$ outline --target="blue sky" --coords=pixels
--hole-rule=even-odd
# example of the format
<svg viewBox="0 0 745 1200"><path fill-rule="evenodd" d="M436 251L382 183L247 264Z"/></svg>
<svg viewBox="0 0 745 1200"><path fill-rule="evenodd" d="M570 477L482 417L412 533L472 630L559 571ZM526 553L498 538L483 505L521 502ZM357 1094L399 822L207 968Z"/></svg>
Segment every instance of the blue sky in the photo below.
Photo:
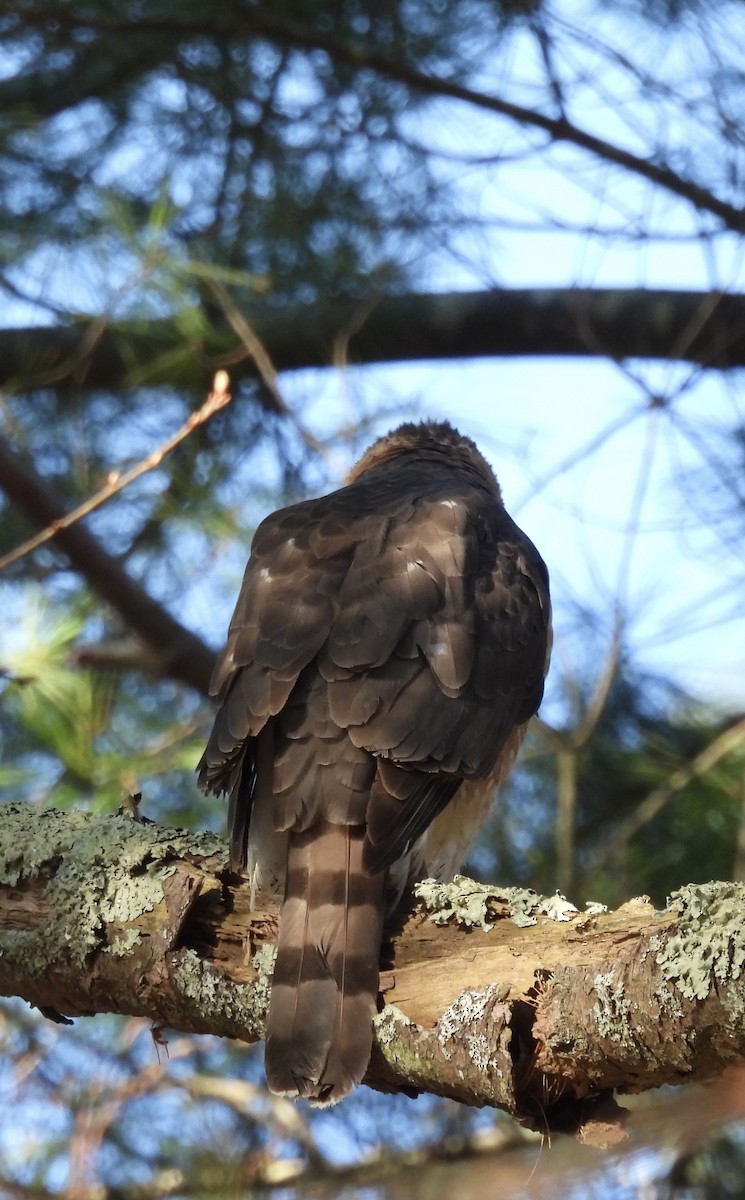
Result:
<svg viewBox="0 0 745 1200"><path fill-rule="evenodd" d="M551 568L556 609L556 657L571 671L571 649L562 632L569 605L578 599L604 615L609 640L618 604L626 615L628 640L643 664L665 672L713 703L742 708L745 659L745 555L737 527L723 518L711 480L732 466L730 430L745 423L739 376L703 372L684 364L614 364L598 359L502 359L295 373L280 380L286 399L308 425L323 433L383 404L388 412L444 416L475 437L496 468L509 509L537 544ZM588 154L459 103L443 100L409 118L409 134L447 154L437 169L455 188L461 206L482 222L444 244L434 241L420 263L421 241L402 246L423 285L439 291L502 286L613 286L745 290L743 240L718 231L715 221L638 179L594 161ZM696 26L657 31L607 10L588 24L586 4L564 0L552 31L572 117L580 126L641 156L652 156L660 138L682 170L693 168L715 139L716 97L709 86L712 62L726 68L745 18L737 6L723 5L711 22L705 47ZM543 67L534 36L518 28L503 35L497 59L484 60L481 83L485 90L527 105L540 103ZM92 298L120 285L108 260L72 277L62 251L51 249L38 280L74 305L71 287ZM196 596L186 616L214 632L214 597ZM675 418L647 410L651 392L666 399ZM331 487L350 464L340 456L326 479ZM659 82L654 102L644 98L647 76ZM115 173L127 172L126 151L119 150ZM19 306L9 317L20 322L30 314ZM376 432L396 422L393 414L379 421ZM235 590L242 569L235 554Z"/></svg>

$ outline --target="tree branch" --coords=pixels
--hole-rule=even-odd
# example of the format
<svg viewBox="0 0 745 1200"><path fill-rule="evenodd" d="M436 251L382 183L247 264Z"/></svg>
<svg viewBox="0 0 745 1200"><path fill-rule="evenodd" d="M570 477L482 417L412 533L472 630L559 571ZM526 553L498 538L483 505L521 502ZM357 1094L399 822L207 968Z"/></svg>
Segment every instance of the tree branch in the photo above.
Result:
<svg viewBox="0 0 745 1200"><path fill-rule="evenodd" d="M215 654L200 638L179 623L126 572L116 558L107 552L97 538L80 525L61 527L67 513L65 508L38 473L21 459L6 440L0 435L0 486L11 501L17 505L32 522L42 528L59 525L54 542L68 557L74 569L82 574L92 589L122 615L127 624L153 652L153 664L159 664L163 674L186 683L207 695Z"/></svg>
<svg viewBox="0 0 745 1200"><path fill-rule="evenodd" d="M422 885L423 905L413 901L396 916L383 949L381 992L386 1003L376 1021L376 1044L366 1082L386 1090L427 1091L475 1104L493 1104L543 1128L575 1128L585 1117L588 1101L612 1088L638 1091L665 1083L700 1080L745 1057L745 931L740 920L745 886L725 883L682 888L663 912L655 912L646 899L632 901L614 913L582 914L523 890L490 888L463 880L451 885ZM0 994L21 996L52 1017L72 1017L106 1011L149 1018L158 1026L254 1041L262 1036L277 909L251 910L249 884L227 873L227 846L212 835L184 833L120 817L37 810L27 805L7 805L0 821Z"/></svg>
<svg viewBox="0 0 745 1200"><path fill-rule="evenodd" d="M519 125L542 130L555 142L567 142L587 151L601 161L612 163L688 201L698 209L715 215L728 228L740 232L745 229L745 210L730 204L695 182L680 175L667 165L636 154L588 132L560 115L555 117L496 96L473 90L453 80L419 70L399 58L372 50L361 42L343 41L310 26L257 10L238 19L239 27L262 34L282 45L324 50L332 59L358 69L368 68L386 78L394 80L427 95L448 97L506 118Z"/></svg>
<svg viewBox="0 0 745 1200"><path fill-rule="evenodd" d="M368 308L347 339L351 364L514 356L634 357L693 362L708 368L725 369L745 365L745 296L702 292L575 288L571 289L503 289L491 291L388 296ZM108 326L73 374L54 381L57 389L119 389L136 377L137 383L201 391L214 370L230 361L233 380L256 376L256 369L230 330L217 331L175 362L171 352L182 345L181 335L172 319ZM356 309L352 302L325 301L273 311L250 310L251 327L278 372L331 366L339 334L347 334ZM68 359L74 359L87 325L80 323L67 326L0 329L0 383L30 392Z"/></svg>
<svg viewBox="0 0 745 1200"><path fill-rule="evenodd" d="M658 815L669 802L692 782L713 768L721 759L742 748L745 743L745 716L732 724L710 742L693 759L674 770L664 782L656 786L615 829L604 838L602 845L591 857L591 870L601 870L620 855L635 835Z"/></svg>
<svg viewBox="0 0 745 1200"><path fill-rule="evenodd" d="M138 50L144 36L148 39L149 57L157 56L164 38L176 39L199 35L227 40L249 36L265 37L279 46L323 51L336 63L358 70L370 70L383 77L403 84L413 91L436 97L447 97L508 119L517 125L543 131L555 142L566 142L587 151L602 162L608 162L689 202L697 209L714 215L728 228L741 233L745 227L745 212L651 156L637 155L572 123L564 115L550 116L538 110L470 88L453 79L421 70L405 61L402 47L382 53L360 40L342 39L312 25L272 14L265 8L212 17L207 22L187 16L183 19L164 19L159 16L141 18L136 22L103 16L87 17L84 26L116 36L125 45L134 37ZM3 87L11 96L17 87L14 80L4 82ZM66 23L70 28L79 22L68 17ZM76 86L65 79L65 87Z"/></svg>
<svg viewBox="0 0 745 1200"><path fill-rule="evenodd" d="M59 535L62 530L70 528L143 475L159 466L167 455L187 438L194 430L227 404L232 398L227 389L229 380L226 371L217 371L212 390L201 407L190 415L186 422L177 432L143 460L125 472L115 471L111 473L105 485L80 505L60 519L53 522L39 533L9 553L0 557L0 572L7 567Z"/></svg>

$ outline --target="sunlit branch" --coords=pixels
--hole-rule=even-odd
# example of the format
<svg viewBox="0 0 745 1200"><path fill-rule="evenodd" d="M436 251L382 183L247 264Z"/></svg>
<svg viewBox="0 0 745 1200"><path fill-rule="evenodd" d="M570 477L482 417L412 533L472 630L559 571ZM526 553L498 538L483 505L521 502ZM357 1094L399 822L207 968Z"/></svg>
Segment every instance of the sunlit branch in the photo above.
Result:
<svg viewBox="0 0 745 1200"><path fill-rule="evenodd" d="M90 588L109 604L154 653L161 674L186 683L206 695L216 654L199 638L182 625L138 583L125 571L118 559L107 551L99 540L79 523L57 531L55 544L69 559L74 569L84 577ZM0 436L0 486L8 498L34 523L45 529L66 516L63 504L37 472L21 458L6 440Z"/></svg>
<svg viewBox="0 0 745 1200"><path fill-rule="evenodd" d="M668 1082L706 1078L744 1057L745 1033L741 995L742 885L724 883L682 888L660 913L643 897L612 913L586 912L521 889L490 887L462 879L446 888L432 881L420 889L422 904L410 901L392 925L380 982L386 1006L375 1022L376 1044L365 1081L384 1090L428 1091L473 1104L498 1106L541 1128L580 1128L588 1116L586 1097L613 1088L638 1091ZM256 1041L264 1035L267 986L278 916L276 906L253 904L250 881L229 875L226 845L211 835L188 833L117 816L66 813L8 804L3 811L0 895L0 992L22 997L56 1018L112 1011L151 1019L157 1027ZM727 960L711 959L711 944L730 938L734 948ZM105 1125L116 1117L115 1109L100 1114Z"/></svg>
<svg viewBox="0 0 745 1200"><path fill-rule="evenodd" d="M37 549L99 508L108 500L122 491L134 481L160 465L166 456L186 439L193 431L230 402L231 396L227 391L228 377L225 371L218 371L215 376L213 389L201 407L191 414L179 431L134 467L124 472L114 471L109 474L106 484L86 501L64 516L54 520L42 531L5 555L0 557L0 571Z"/></svg>

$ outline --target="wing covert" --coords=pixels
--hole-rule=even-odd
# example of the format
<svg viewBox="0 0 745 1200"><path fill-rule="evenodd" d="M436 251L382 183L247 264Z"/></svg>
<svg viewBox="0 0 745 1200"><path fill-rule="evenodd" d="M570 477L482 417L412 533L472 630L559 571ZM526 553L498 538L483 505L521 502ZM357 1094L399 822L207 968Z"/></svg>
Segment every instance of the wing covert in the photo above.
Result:
<svg viewBox="0 0 745 1200"><path fill-rule="evenodd" d="M379 788L370 796L368 820L381 833L386 819L392 822L391 844L401 842L403 829L419 834L463 778L487 776L515 725L526 722L540 703L546 664L549 617L546 569L531 543L506 514L498 495L430 467L409 472L409 479L367 476L329 496L296 505L268 517L258 528L226 644L212 679L222 703L201 767L200 782L210 790L234 790L249 744L272 717L284 751L276 764L292 781L277 799L277 826L305 828L319 811L334 820L343 819L343 812L326 813L323 762L312 772L305 744L322 745L323 737L307 739L297 712L306 714L309 727L324 729L329 722L348 737L350 746L418 777L394 796ZM360 789L355 785L349 794L349 819L360 822ZM295 692L309 664L315 663L312 685ZM303 771L318 782L315 789L298 784ZM354 776L366 774L359 761ZM387 817L375 816L376 805Z"/></svg>

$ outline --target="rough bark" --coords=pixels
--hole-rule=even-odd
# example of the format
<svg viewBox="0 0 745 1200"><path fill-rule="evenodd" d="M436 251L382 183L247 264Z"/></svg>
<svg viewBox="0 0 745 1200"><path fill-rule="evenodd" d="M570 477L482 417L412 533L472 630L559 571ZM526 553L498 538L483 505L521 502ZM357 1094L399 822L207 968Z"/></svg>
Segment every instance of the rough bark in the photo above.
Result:
<svg viewBox="0 0 745 1200"><path fill-rule="evenodd" d="M516 889L490 888L462 879L449 886L426 884L393 921L384 949L375 1047L367 1082L383 1089L442 1094L474 1105L496 1105L541 1128L577 1128L609 1090L632 1091L711 1077L745 1056L745 931L741 919L745 885L726 883L690 886L675 894L665 911L656 912L645 897L612 912L577 913L563 902ZM0 994L21 996L56 1020L110 1011L149 1018L157 1026L255 1041L262 1036L277 910L251 910L248 885L227 872L227 847L213 835L187 833L125 818L39 810L27 805L5 805L0 818Z"/></svg>
<svg viewBox="0 0 745 1200"><path fill-rule="evenodd" d="M576 288L572 289L512 289L432 295L416 294L382 297L376 302L329 301L277 311L259 310L245 313L278 371L329 366L342 356L353 364L508 356L605 356L618 359L632 357L690 361L717 370L745 365L745 296L700 292ZM136 383L202 390L217 366L229 365L233 383L254 373L253 363L227 330L188 345L173 320L108 326L86 350L86 322L67 326L0 329L0 383L28 389L53 383L56 388L117 390Z"/></svg>

